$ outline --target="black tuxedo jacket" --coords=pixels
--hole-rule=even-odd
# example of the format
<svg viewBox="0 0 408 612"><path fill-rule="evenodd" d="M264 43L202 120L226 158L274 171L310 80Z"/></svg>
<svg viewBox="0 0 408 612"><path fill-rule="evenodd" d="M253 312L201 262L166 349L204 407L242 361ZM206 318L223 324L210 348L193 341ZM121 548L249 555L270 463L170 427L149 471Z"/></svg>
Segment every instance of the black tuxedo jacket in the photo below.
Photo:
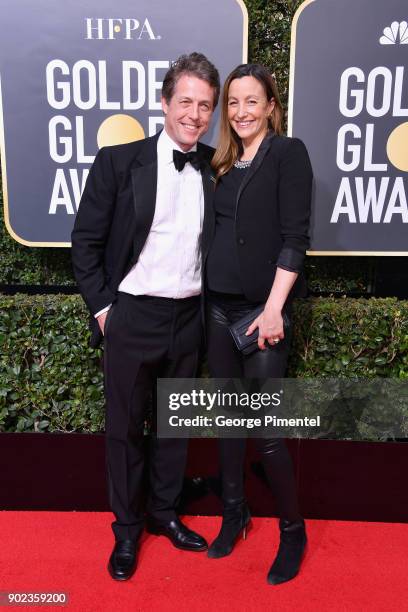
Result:
<svg viewBox="0 0 408 612"><path fill-rule="evenodd" d="M91 313L91 346L96 347L102 338L98 323L94 316L97 312L115 301L118 287L121 281L137 261L145 243L151 227L155 210L157 182L157 142L159 134L155 136L127 144L107 147L100 149L91 168L80 203L72 234L72 258L74 273L80 291ZM205 161L202 172L205 206L202 239L202 258L204 262L208 246L209 228L213 226L213 213L212 204L214 185L211 175L210 161L214 151L211 147L198 142L198 150Z"/></svg>
<svg viewBox="0 0 408 612"><path fill-rule="evenodd" d="M264 302L268 298L278 266L285 269L300 273L288 299L306 294L306 285L302 270L305 252L309 245L309 226L313 175L307 150L300 139L276 135L270 131L261 144L240 186L235 205L235 240L242 288L247 299L254 302Z"/></svg>

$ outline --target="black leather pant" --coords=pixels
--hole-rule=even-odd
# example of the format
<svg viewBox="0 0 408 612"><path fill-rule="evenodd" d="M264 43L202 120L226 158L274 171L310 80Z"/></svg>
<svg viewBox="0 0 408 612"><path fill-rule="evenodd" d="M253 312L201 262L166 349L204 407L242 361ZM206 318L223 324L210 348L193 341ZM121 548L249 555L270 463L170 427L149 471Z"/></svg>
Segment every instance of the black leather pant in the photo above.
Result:
<svg viewBox="0 0 408 612"><path fill-rule="evenodd" d="M258 304L250 303L242 296L207 292L207 318L208 364L211 377L218 378L282 378L285 374L290 346L290 331L285 331L285 338L276 345L263 351L258 350L249 355L244 355L236 348L229 331L227 327L255 308ZM278 438L268 439L263 438L255 441L260 454L268 481L276 500L279 517L291 521L300 520L295 479L292 462L284 440ZM219 438L219 444L223 502L229 506L244 500L244 480L243 476L246 447L246 439L231 439Z"/></svg>

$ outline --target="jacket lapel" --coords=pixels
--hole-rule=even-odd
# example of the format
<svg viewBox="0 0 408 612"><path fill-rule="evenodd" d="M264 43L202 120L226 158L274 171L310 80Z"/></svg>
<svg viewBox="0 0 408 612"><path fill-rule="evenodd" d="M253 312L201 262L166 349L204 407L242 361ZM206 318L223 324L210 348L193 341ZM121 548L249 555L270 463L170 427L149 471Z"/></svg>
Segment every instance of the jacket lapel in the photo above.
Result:
<svg viewBox="0 0 408 612"><path fill-rule="evenodd" d="M129 267L131 267L137 260L149 233L153 220L155 209L157 185L157 142L159 133L154 136L145 140L137 158L135 160L135 166L131 171L131 179L134 213L134 218L129 230L132 234L133 240L133 255Z"/></svg>
<svg viewBox="0 0 408 612"><path fill-rule="evenodd" d="M133 199L135 213L135 220L139 230L135 235L134 246L134 252L139 253L146 239L151 227L154 215L155 209L157 185L157 159L150 164L134 168L131 172Z"/></svg>
<svg viewBox="0 0 408 612"><path fill-rule="evenodd" d="M272 142L276 135L275 133L271 131L266 135L259 148L253 160L246 173L238 191L236 203L235 219L237 216L239 201L243 191L254 176L262 164L263 161L271 146Z"/></svg>
<svg viewBox="0 0 408 612"><path fill-rule="evenodd" d="M150 207L153 208L153 215L155 205L157 185L157 142L159 135L158 133L153 137L145 140L139 154L135 160L135 166L131 170L131 174L133 201L136 215L139 221L142 214L142 220L146 214L146 209Z"/></svg>

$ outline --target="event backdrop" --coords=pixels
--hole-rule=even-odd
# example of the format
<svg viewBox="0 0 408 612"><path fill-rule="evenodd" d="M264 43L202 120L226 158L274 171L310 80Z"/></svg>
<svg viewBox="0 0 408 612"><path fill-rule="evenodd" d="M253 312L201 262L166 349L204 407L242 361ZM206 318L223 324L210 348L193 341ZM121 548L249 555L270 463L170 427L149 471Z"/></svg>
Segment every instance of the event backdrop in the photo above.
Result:
<svg viewBox="0 0 408 612"><path fill-rule="evenodd" d="M288 132L303 139L309 151L315 176L311 254L408 255L408 231L407 182L408 161L408 0L306 0L298 10L293 22L291 49L291 84Z"/></svg>
<svg viewBox="0 0 408 612"><path fill-rule="evenodd" d="M69 246L70 235L83 188L96 152L101 146L139 139L156 133L163 123L160 101L161 83L170 63L183 53L198 51L205 53L219 68L222 80L239 63L247 60L247 13L243 0L219 0L210 3L206 0L140 0L136 3L129 0L87 0L80 3L73 0L58 4L53 0L4 0L2 4L2 28L0 40L0 127L5 220L10 234L21 243L34 246ZM205 142L215 143L216 117Z"/></svg>

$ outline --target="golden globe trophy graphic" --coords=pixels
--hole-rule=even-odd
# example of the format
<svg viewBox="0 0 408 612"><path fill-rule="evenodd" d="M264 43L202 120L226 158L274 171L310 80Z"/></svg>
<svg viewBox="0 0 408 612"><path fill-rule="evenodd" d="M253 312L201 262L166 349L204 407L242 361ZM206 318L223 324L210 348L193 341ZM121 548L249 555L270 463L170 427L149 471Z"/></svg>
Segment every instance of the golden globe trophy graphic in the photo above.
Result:
<svg viewBox="0 0 408 612"><path fill-rule="evenodd" d="M300 6L292 26L291 83L289 118L290 133L303 139L309 150L315 177L312 223L312 241L309 253L313 255L407 255L408 201L408 8L405 2L394 0L384 3L374 3L368 0L340 0L335 3L322 0L310 0Z"/></svg>
<svg viewBox="0 0 408 612"><path fill-rule="evenodd" d="M242 0L220 0L208 11L202 11L202 0L173 0L170 13L163 2L118 0L114 6L106 0L87 0L83 3L63 3L56 9L53 0L43 0L41 12L32 0L19 0L18 6L11 0L5 0L3 8L3 26L0 41L0 135L5 223L9 232L18 242L30 246L70 246L70 235L88 174L98 149L104 146L123 144L153 135L162 128L164 120L161 105L162 80L172 61L184 53L200 51L216 64L223 79L233 66L247 59L248 13ZM215 144L217 113L203 141ZM14 35L19 30L18 42Z"/></svg>

